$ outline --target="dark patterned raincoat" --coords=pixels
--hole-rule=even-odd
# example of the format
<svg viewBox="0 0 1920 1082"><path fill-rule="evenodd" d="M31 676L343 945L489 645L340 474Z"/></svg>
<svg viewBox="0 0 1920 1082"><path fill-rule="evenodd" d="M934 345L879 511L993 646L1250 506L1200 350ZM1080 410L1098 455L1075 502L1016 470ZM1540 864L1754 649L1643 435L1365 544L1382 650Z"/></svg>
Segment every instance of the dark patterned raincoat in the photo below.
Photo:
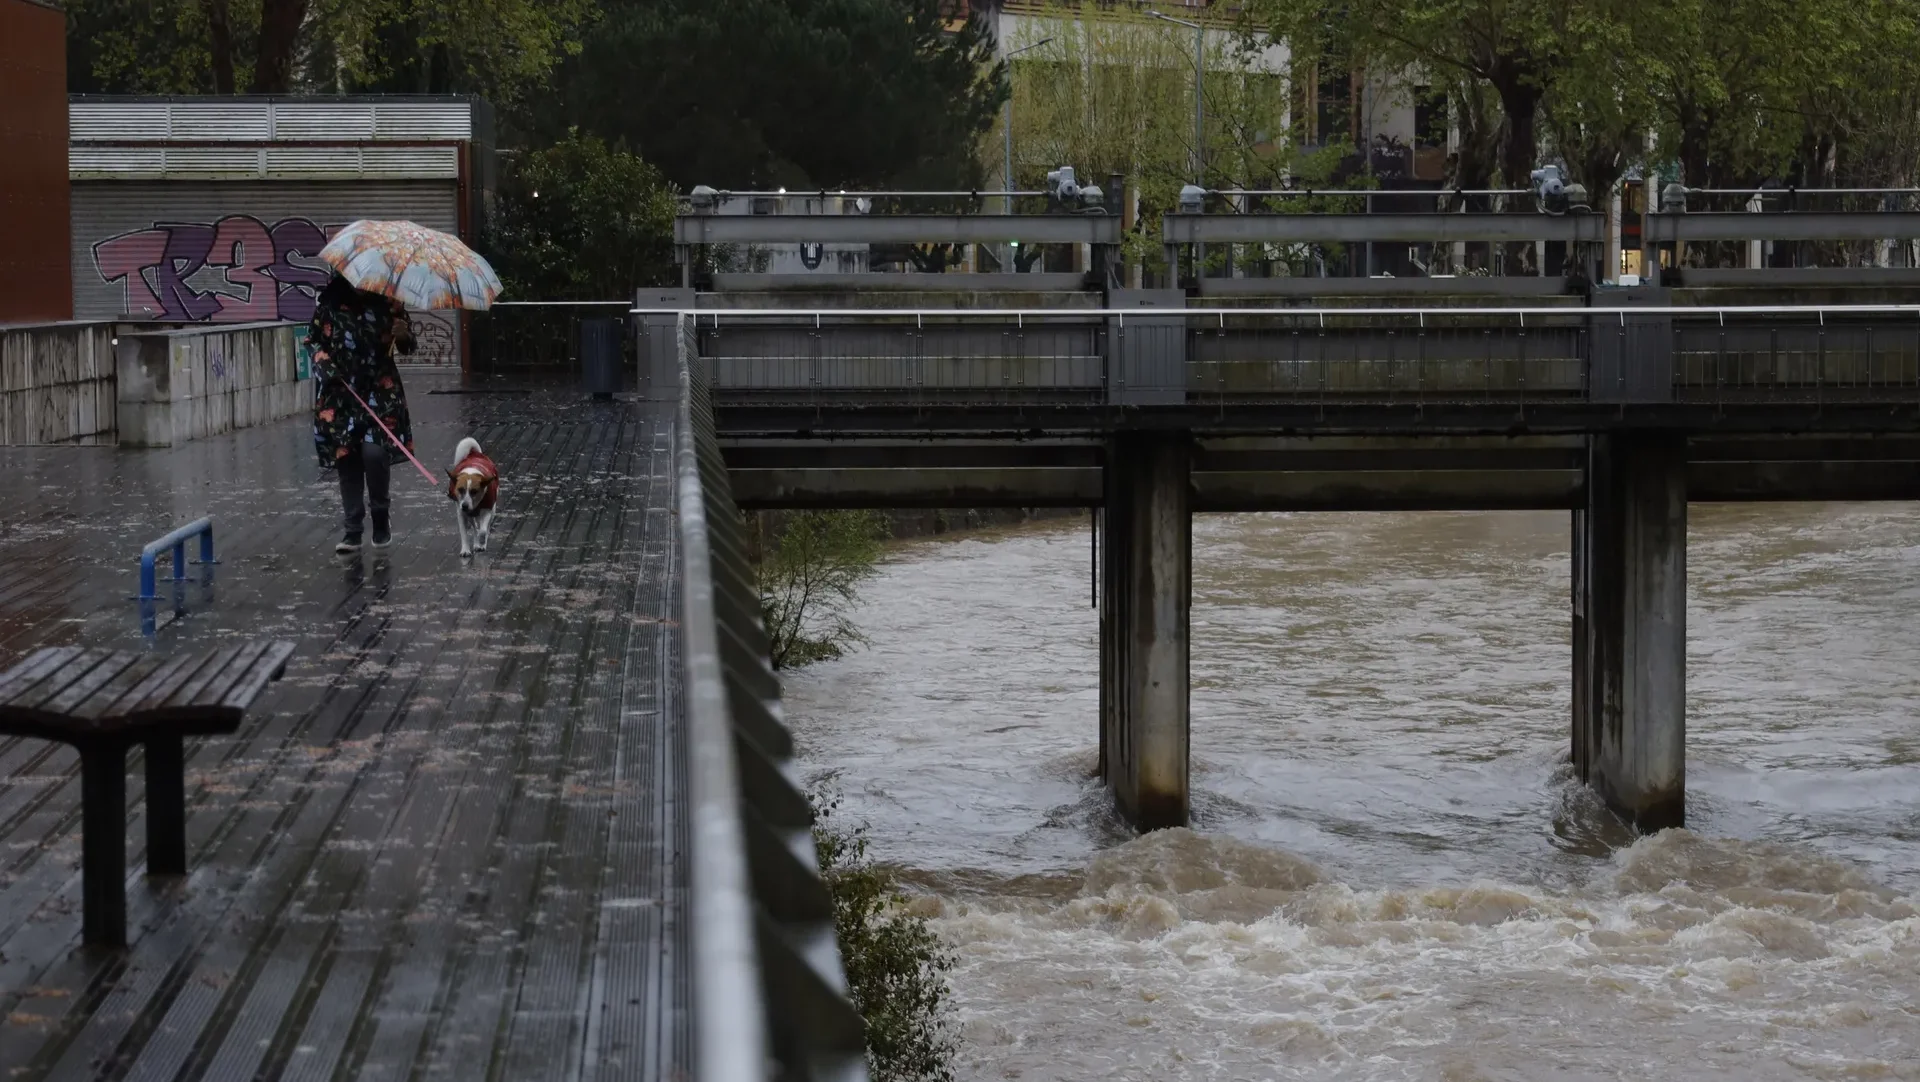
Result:
<svg viewBox="0 0 1920 1082"><path fill-rule="evenodd" d="M370 440L388 448L390 458L394 453L390 442L346 389L350 385L410 452L413 447L410 417L401 380L393 359L395 306L384 297L360 292L351 303L320 303L308 328L307 341L311 349L316 390L313 431L317 456L323 469L331 469L356 444Z"/></svg>

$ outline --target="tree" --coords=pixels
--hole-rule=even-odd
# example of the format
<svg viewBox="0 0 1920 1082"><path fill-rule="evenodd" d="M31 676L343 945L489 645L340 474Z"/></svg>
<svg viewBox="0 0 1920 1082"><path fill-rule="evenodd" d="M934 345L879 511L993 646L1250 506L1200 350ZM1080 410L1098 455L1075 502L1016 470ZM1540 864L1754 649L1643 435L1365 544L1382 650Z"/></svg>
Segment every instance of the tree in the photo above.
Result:
<svg viewBox="0 0 1920 1082"><path fill-rule="evenodd" d="M1539 107L1571 56L1567 47L1573 31L1595 17L1591 8L1602 0L1249 0L1249 18L1292 45L1294 55L1340 56L1357 68L1398 76L1417 70L1434 79L1465 78L1486 84L1498 95L1505 121L1500 157L1502 178L1508 186L1524 186L1537 163Z"/></svg>
<svg viewBox="0 0 1920 1082"><path fill-rule="evenodd" d="M926 920L905 910L895 876L869 858L865 827L843 829L830 820L838 799L815 792L815 846L834 909L836 933L852 999L865 1024L869 1074L873 1082L951 1082L955 1042L946 1021L947 977L955 961Z"/></svg>
<svg viewBox="0 0 1920 1082"><path fill-rule="evenodd" d="M509 108L548 81L560 59L578 53L581 33L597 18L601 0L311 0L315 8L309 66L319 77L332 65L339 89L407 93L475 92Z"/></svg>
<svg viewBox="0 0 1920 1082"><path fill-rule="evenodd" d="M1686 184L1726 188L1789 174L1806 187L1861 183L1842 176L1860 168L1862 176L1886 173L1883 167L1864 166L1885 147L1907 146L1904 164L1892 167L1895 174L1912 174L1911 137L1916 117L1913 94L1920 81L1914 7L1905 0L1684 0L1637 12L1644 21L1639 38L1649 62L1660 117L1662 150L1680 161Z"/></svg>
<svg viewBox="0 0 1920 1082"><path fill-rule="evenodd" d="M119 93L272 93L367 90L469 91L507 102L546 76L556 60L576 47L579 28L595 12L595 0L68 0L71 84L75 91Z"/></svg>
<svg viewBox="0 0 1920 1082"><path fill-rule="evenodd" d="M864 640L847 615L858 599L858 587L876 572L882 541L889 531L884 517L871 511L805 511L781 516L748 516L746 524L764 622L769 636L771 660L775 669L792 668L841 656L845 649Z"/></svg>
<svg viewBox="0 0 1920 1082"><path fill-rule="evenodd" d="M638 287L668 283L674 272L671 231L676 211L675 195L656 169L638 157L575 131L553 146L508 157L484 247L510 296L534 300L603 300L627 297Z"/></svg>
<svg viewBox="0 0 1920 1082"><path fill-rule="evenodd" d="M1109 173L1124 173L1139 186L1145 203L1171 207L1181 186L1195 182L1194 32L1134 10L1118 8L1094 14L1058 1L1045 16L1027 21L1010 47L1036 46L1011 65L1016 186L1038 187L1049 169L1072 164L1082 176L1101 183ZM1265 41L1216 33L1203 38L1206 174L1209 187L1262 187L1276 182L1288 169L1286 142L1287 103L1285 74ZM982 145L985 156L1003 170L1003 125Z"/></svg>
<svg viewBox="0 0 1920 1082"><path fill-rule="evenodd" d="M67 0L70 91L78 93L135 93L180 94L216 92L216 64L212 55L208 13L215 0L204 5L198 0ZM248 18L257 18L257 4L242 3L236 24L233 13L228 13L228 33L249 33ZM232 87L233 65L230 56L223 66L227 86Z"/></svg>
<svg viewBox="0 0 1920 1082"><path fill-rule="evenodd" d="M683 188L702 183L723 188L972 185L979 177L973 154L978 136L990 126L1002 99L986 26L976 19L950 34L940 0L607 0L606 15L588 35L581 54L562 68L553 92L514 121L533 132L554 133L571 125L634 148Z"/></svg>
<svg viewBox="0 0 1920 1082"><path fill-rule="evenodd" d="M1644 155L1656 109L1643 72L1637 41L1630 24L1584 8L1570 21L1568 40L1562 45L1566 61L1541 107L1548 144L1564 161L1572 178L1585 186L1596 199L1604 198L1630 167Z"/></svg>

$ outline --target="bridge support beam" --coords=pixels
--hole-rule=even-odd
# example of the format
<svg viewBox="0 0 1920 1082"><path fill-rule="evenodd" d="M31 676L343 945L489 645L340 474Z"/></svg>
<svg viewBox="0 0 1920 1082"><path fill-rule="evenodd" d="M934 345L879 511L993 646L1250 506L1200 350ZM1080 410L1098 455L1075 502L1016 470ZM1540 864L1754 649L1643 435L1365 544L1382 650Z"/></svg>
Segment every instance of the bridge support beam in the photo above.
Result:
<svg viewBox="0 0 1920 1082"><path fill-rule="evenodd" d="M1683 825L1685 788L1686 443L1684 437L1661 434L1628 434L1591 437L1585 508L1573 513L1573 619L1574 643L1572 760L1576 771L1621 816L1646 833Z"/></svg>
<svg viewBox="0 0 1920 1082"><path fill-rule="evenodd" d="M1101 773L1123 815L1141 831L1186 825L1189 817L1189 691L1191 575L1191 439L1187 433L1122 433L1109 442L1104 480L1100 626Z"/></svg>

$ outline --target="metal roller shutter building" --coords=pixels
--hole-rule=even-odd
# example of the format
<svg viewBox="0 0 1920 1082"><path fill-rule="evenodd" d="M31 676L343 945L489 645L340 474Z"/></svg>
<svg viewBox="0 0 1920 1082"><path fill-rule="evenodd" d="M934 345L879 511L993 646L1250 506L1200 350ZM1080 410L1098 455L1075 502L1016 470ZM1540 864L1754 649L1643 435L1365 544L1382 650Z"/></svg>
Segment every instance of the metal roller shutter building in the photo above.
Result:
<svg viewBox="0 0 1920 1082"><path fill-rule="evenodd" d="M129 318L171 323L307 319L329 272L313 257L334 231L358 218L405 219L474 240L492 188L491 122L486 103L470 98L155 98L75 96L70 103L71 252L76 319ZM454 313L416 313L417 363L457 365L462 359L461 322Z"/></svg>

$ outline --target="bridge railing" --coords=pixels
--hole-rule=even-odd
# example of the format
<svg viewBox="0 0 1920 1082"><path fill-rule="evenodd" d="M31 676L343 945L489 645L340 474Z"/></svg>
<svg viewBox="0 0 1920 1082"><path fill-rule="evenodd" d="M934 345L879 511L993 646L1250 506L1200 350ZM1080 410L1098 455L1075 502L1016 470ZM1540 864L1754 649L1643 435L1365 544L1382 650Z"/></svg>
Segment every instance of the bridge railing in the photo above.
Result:
<svg viewBox="0 0 1920 1082"><path fill-rule="evenodd" d="M1571 297L1565 305L1518 308L1300 308L940 310L729 310L686 313L701 369L714 394L728 405L879 404L929 406L987 403L1049 406L1322 400L1329 402L1535 403L1578 401L1902 401L1920 397L1920 306L1586 307Z"/></svg>
<svg viewBox="0 0 1920 1082"><path fill-rule="evenodd" d="M690 835L694 1078L701 1082L865 1081L864 1030L850 999L836 947L832 904L816 863L810 803L794 782L792 738L781 719L779 693L728 477L715 439L708 388L686 338L680 346L677 453Z"/></svg>

